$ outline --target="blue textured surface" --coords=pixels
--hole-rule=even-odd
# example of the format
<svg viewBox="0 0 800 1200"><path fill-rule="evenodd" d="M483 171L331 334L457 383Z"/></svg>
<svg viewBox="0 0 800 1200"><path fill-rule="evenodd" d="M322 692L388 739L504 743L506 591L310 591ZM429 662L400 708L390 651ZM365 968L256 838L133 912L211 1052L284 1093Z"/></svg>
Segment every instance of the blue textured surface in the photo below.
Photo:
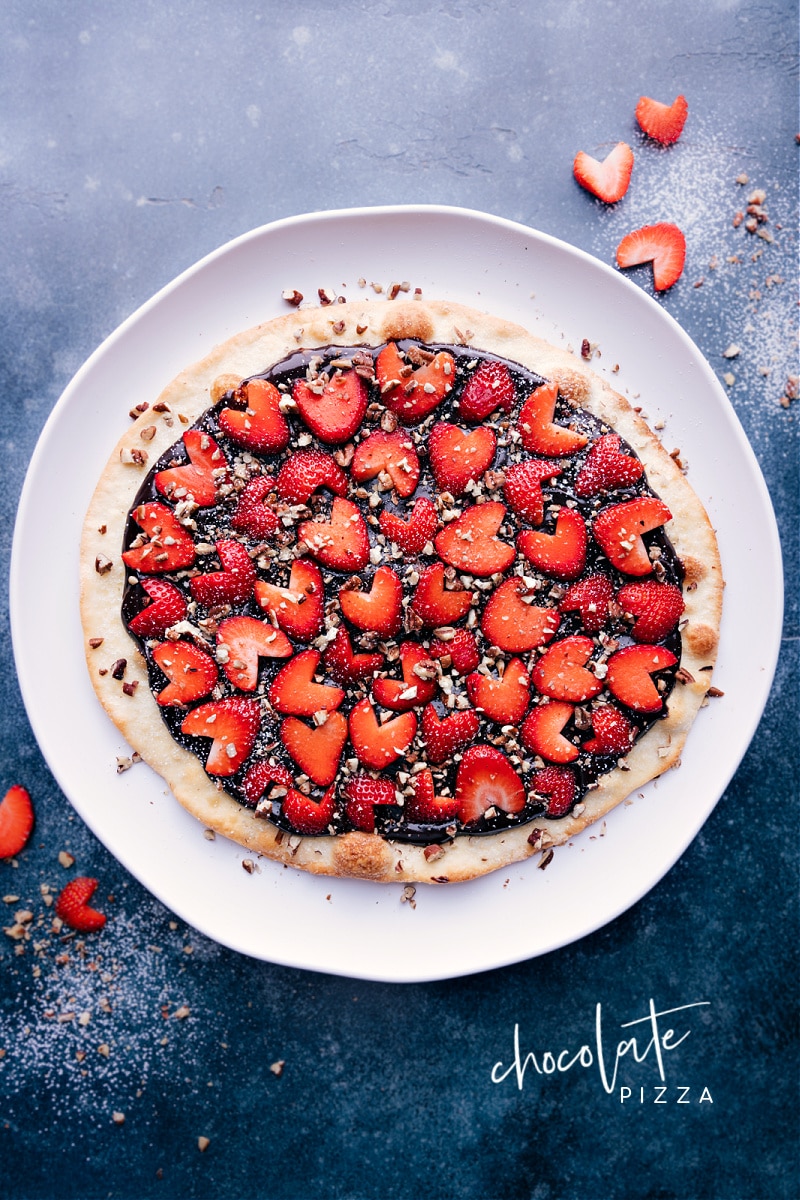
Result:
<svg viewBox="0 0 800 1200"><path fill-rule="evenodd" d="M798 1195L796 1054L798 750L798 404L779 404L788 374L796 375L797 13L795 4L720 0L640 5L553 0L535 4L445 0L138 4L6 0L0 15L0 154L3 459L0 542L6 576L14 515L25 469L47 415L75 370L117 324L175 274L231 237L279 216L356 204L453 203L523 221L610 261L622 232L655 219L680 219L690 244L686 274L661 301L696 341L719 375L734 373L730 394L768 482L783 538L787 587L783 650L770 703L740 770L701 833L667 877L626 915L577 944L537 960L464 980L405 987L358 983L251 962L193 933L142 890L79 822L52 780L32 736L15 681L5 591L2 596L0 704L4 713L0 789L23 782L35 797L38 827L16 868L0 862L1 927L21 908L36 914L27 941L0 938L0 1195L10 1197L361 1197L506 1198L788 1198ZM668 1089L657 1106L655 1060L624 1061L618 1081L632 1096L606 1095L596 1066L492 1084L493 1063L509 1063L515 1022L526 1053L594 1046L595 1005L602 1004L609 1046L630 1034L619 1026L645 1014L650 997L663 1009L708 1001L672 1019L693 1034L665 1063ZM68 876L57 860L62 848L76 856L76 871L99 877L109 926L81 949L51 936L42 885L57 890ZM639 149L635 189L611 212L573 184L570 164L577 148L601 155L619 138ZM670 101L679 90L689 97L690 118L680 143L666 152L643 146L632 117L642 92ZM753 188L764 188L772 244L731 220ZM734 341L742 352L729 362L722 353Z"/></svg>

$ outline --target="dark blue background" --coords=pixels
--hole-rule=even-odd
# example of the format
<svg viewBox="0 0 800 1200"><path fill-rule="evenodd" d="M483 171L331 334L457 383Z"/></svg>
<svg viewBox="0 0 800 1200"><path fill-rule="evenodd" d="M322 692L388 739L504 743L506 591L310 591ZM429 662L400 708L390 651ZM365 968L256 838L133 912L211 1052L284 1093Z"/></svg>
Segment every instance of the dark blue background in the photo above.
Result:
<svg viewBox="0 0 800 1200"><path fill-rule="evenodd" d="M175 274L236 234L286 214L359 204L454 203L523 221L611 261L620 235L637 224L678 217L690 241L686 274L661 302L694 338L717 372L736 375L729 393L767 478L783 537L787 578L785 640L771 701L741 768L700 835L667 877L633 909L598 933L554 954L486 975L422 986L371 985L252 962L217 946L176 921L115 862L72 813L39 755L17 690L3 594L0 789L23 782L35 799L38 826L18 865L0 864L3 927L19 908L35 912L28 940L0 937L0 1195L10 1197L373 1197L780 1198L797 1196L796 944L798 727L797 405L779 404L788 374L796 374L797 10L789 0L623 3L556 0L525 4L475 0L347 0L97 4L6 1L0 14L0 123L2 455L0 546L8 564L16 506L26 466L46 417L75 370L117 324ZM668 1104L654 1105L655 1064L625 1065L620 1081L634 1086L634 1104L605 1094L595 1069L493 1085L490 1067L509 1056L515 1021L526 1049L575 1049L593 1036L595 1004L601 1003L612 1043L622 1023L644 1014L650 996L662 1008L708 1000L685 1017L693 1034L668 1062ZM108 926L84 945L51 936L46 896L77 871L99 877ZM636 188L611 212L573 184L570 165L578 148L601 156L620 138L637 151ZM632 117L640 93L671 100L683 90L691 111L682 141L666 152L643 144ZM732 217L753 187L765 189L773 244L734 228ZM62 848L77 858L71 873L57 863ZM734 340L742 353L729 363L721 353ZM688 1104L677 1105L677 1083L689 1087ZM753 620L759 620L758 580L753 581ZM68 707L69 679L41 681L63 689Z"/></svg>

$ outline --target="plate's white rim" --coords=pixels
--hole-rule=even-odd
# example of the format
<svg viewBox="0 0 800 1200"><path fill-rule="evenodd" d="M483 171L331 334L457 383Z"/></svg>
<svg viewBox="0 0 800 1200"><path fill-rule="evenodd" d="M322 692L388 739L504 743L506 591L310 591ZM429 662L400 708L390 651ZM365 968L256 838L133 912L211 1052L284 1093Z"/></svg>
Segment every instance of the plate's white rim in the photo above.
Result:
<svg viewBox="0 0 800 1200"><path fill-rule="evenodd" d="M761 687L750 710L748 732L716 798L704 806L694 822L687 822L678 848L641 891L583 925L568 938L560 936L532 950L523 950L514 957L488 954L457 973L470 974L538 956L571 943L597 930L630 908L652 889L679 859L712 812L740 764L756 730L770 691L779 655L783 605L783 577L779 537L769 494L752 448L729 401L705 359L689 336L666 310L638 286L586 252L559 239L506 219L469 209L436 205L404 205L340 209L287 217L246 232L204 256L163 287L120 324L89 357L65 389L46 422L30 462L20 499L12 547L10 581L10 611L12 640L21 691L34 732L51 771L84 820L103 842L93 823L69 795L57 763L52 762L45 749L47 729L40 729L31 700L37 681L28 679L24 667L23 638L19 616L25 603L18 564L20 556L18 530L23 527L32 503L32 489L39 461L44 456L48 432L92 370L145 314L221 257L252 240L279 235L282 229L312 223L330 223L358 219L428 216L487 224L544 244L581 261L587 267L605 274L636 294L636 301L654 309L660 320L666 319L703 376L704 382L723 402L740 451L750 462L751 476L765 510L771 517L763 537L775 571L776 586L767 620L772 635L768 658L761 675ZM341 969L304 961L302 955L287 959L239 942L234 932L225 935L194 925L208 936L246 955L301 968L389 982L421 982L455 976L454 970L381 974L347 965ZM180 905L149 881L145 886L173 911L180 912ZM138 879L137 869L117 847L113 852ZM189 924L195 924L190 913L180 913Z"/></svg>

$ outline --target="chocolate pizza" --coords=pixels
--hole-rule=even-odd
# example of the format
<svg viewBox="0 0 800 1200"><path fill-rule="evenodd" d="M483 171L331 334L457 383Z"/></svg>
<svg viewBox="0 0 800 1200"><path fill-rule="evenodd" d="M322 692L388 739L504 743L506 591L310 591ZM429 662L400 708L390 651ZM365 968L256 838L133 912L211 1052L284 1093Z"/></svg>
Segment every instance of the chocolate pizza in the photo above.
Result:
<svg viewBox="0 0 800 1200"><path fill-rule="evenodd" d="M177 378L154 403L142 402L101 477L86 520L81 554L83 623L89 672L102 704L130 743L199 822L255 851L311 872L402 882L466 880L563 843L679 760L685 737L712 683L723 587L716 541L708 517L681 469L635 409L580 358L506 322L451 303L404 299L299 309L230 340Z"/></svg>

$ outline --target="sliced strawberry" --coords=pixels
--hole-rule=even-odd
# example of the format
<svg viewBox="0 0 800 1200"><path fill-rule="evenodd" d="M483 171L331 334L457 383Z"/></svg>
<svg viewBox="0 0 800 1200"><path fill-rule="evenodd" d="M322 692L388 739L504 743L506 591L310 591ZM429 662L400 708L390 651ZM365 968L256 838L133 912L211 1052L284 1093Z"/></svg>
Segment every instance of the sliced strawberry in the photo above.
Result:
<svg viewBox="0 0 800 1200"><path fill-rule="evenodd" d="M253 564L246 550L240 542L226 539L216 543L216 549L222 569L191 578L189 585L193 598L199 603L209 608L225 604L240 604L248 600L253 594L256 574Z"/></svg>
<svg viewBox="0 0 800 1200"><path fill-rule="evenodd" d="M626 142L618 142L602 162L583 151L577 153L573 166L574 177L581 186L606 203L611 204L618 202L627 193L634 163L632 148Z"/></svg>
<svg viewBox="0 0 800 1200"><path fill-rule="evenodd" d="M131 632L140 638L163 637L167 629L186 618L187 612L187 602L182 592L174 585L163 579L142 579L141 585L149 597L151 602L132 618L128 626Z"/></svg>
<svg viewBox="0 0 800 1200"><path fill-rule="evenodd" d="M293 781L291 774L284 766L261 759L253 763L246 772L242 782L242 789L246 803L250 808L255 808L265 802L271 806L270 799L280 800L285 796ZM260 811L255 815L261 815Z"/></svg>
<svg viewBox="0 0 800 1200"><path fill-rule="evenodd" d="M427 703L433 699L438 689L438 679L434 665L425 649L417 642L403 642L399 650L402 675L402 680L384 677L376 678L373 684L373 697L378 704L397 712L403 712Z"/></svg>
<svg viewBox="0 0 800 1200"><path fill-rule="evenodd" d="M593 536L613 566L627 575L640 576L649 574L654 568L642 535L663 525L672 515L666 504L656 496L645 496L603 509L594 521Z"/></svg>
<svg viewBox="0 0 800 1200"><path fill-rule="evenodd" d="M575 775L568 766L549 766L533 773L531 780L534 794L547 799L546 816L557 819L567 814L575 801L576 791Z"/></svg>
<svg viewBox="0 0 800 1200"><path fill-rule="evenodd" d="M353 480L363 482L385 473L400 497L412 496L419 480L420 470L419 460L411 435L401 430L390 432L376 430L367 436L356 448L350 469Z"/></svg>
<svg viewBox="0 0 800 1200"><path fill-rule="evenodd" d="M291 787L282 803L282 813L299 833L309 836L319 835L327 831L334 817L336 788L331 786L318 801Z"/></svg>
<svg viewBox="0 0 800 1200"><path fill-rule="evenodd" d="M422 737L425 744L428 761L436 765L448 761L458 751L473 742L480 728L479 716L471 709L463 709L441 719L434 706L430 703L422 712Z"/></svg>
<svg viewBox="0 0 800 1200"><path fill-rule="evenodd" d="M506 570L513 563L516 556L515 548L499 539L497 534L506 514L506 507L498 501L467 507L459 517L450 523L435 537L435 548L440 557L459 571L480 577L486 577Z"/></svg>
<svg viewBox="0 0 800 1200"><path fill-rule="evenodd" d="M380 724L370 699L364 698L351 711L349 721L349 733L356 755L363 766L380 771L404 755L414 738L417 727L417 720L414 712L406 712Z"/></svg>
<svg viewBox="0 0 800 1200"><path fill-rule="evenodd" d="M501 751L486 745L476 745L467 750L458 768L455 787L461 821L465 824L473 823L486 814L493 816L497 810L513 814L521 811L525 804L525 789L521 779L507 758Z"/></svg>
<svg viewBox="0 0 800 1200"><path fill-rule="evenodd" d="M360 630L377 632L384 638L391 638L401 629L403 589L400 579L389 566L379 566L372 578L369 591L348 589L339 591L339 599L342 612L347 619Z"/></svg>
<svg viewBox="0 0 800 1200"><path fill-rule="evenodd" d="M525 530L519 534L517 541L518 550L539 570L555 579L569 581L577 578L584 569L588 544L588 536L584 519L576 509L563 506L558 511L554 533L541 531Z"/></svg>
<svg viewBox="0 0 800 1200"><path fill-rule="evenodd" d="M433 659L443 660L443 667L448 670L451 665L454 671L463 676L467 675L477 667L480 661L480 655L474 634L470 630L460 629L452 631L452 636L436 638L431 642L430 654ZM445 668L445 662L449 659L450 663Z"/></svg>
<svg viewBox="0 0 800 1200"><path fill-rule="evenodd" d="M349 634L344 626L340 626L335 637L326 650L324 656L324 664L327 674L338 683L344 685L369 680L383 667L385 659L381 653L354 653Z"/></svg>
<svg viewBox="0 0 800 1200"><path fill-rule="evenodd" d="M197 505L203 507L214 505L218 497L218 488L227 478L227 461L223 452L215 440L207 433L198 429L190 429L183 434L183 440L189 460L188 464L171 467L156 473L154 479L156 490L170 500L177 501L191 496Z"/></svg>
<svg viewBox="0 0 800 1200"><path fill-rule="evenodd" d="M558 392L557 383L546 383L537 388L526 400L519 413L518 424L523 447L529 453L557 457L573 454L587 444L587 436L553 421Z"/></svg>
<svg viewBox="0 0 800 1200"><path fill-rule="evenodd" d="M289 441L290 429L280 407L281 394L273 384L263 379L252 379L235 391L233 399L244 407L228 407L221 410L219 416L219 428L237 445L249 450L271 454L284 449Z"/></svg>
<svg viewBox="0 0 800 1200"><path fill-rule="evenodd" d="M654 225L642 227L627 234L619 243L616 253L617 266L624 269L652 261L654 288L659 291L667 290L675 284L682 274L685 262L686 244L682 231L672 223L662 222Z"/></svg>
<svg viewBox="0 0 800 1200"><path fill-rule="evenodd" d="M339 444L347 441L361 428L368 402L366 387L363 380L354 370L336 371L329 381L324 382L321 377L318 383L296 380L293 390L293 397L304 422L321 441L327 444Z"/></svg>
<svg viewBox="0 0 800 1200"><path fill-rule="evenodd" d="M684 95L679 95L670 105L642 96L636 106L635 115L638 123L645 134L662 144L671 144L678 140L683 130L688 114L688 104Z"/></svg>
<svg viewBox="0 0 800 1200"><path fill-rule="evenodd" d="M636 728L618 708L611 704L604 704L592 711L591 718L594 737L583 743L582 749L593 754L622 756L628 753L636 735Z"/></svg>
<svg viewBox="0 0 800 1200"><path fill-rule="evenodd" d="M319 666L321 655L317 650L303 650L292 657L288 663L282 667L271 684L268 695L273 708L282 714L301 716L311 716L324 711L330 713L339 708L345 697L344 691L338 686L316 683L313 678Z"/></svg>
<svg viewBox="0 0 800 1200"><path fill-rule="evenodd" d="M497 445L496 437L492 430L484 426L468 431L447 422L437 422L431 430L428 441L430 465L439 490L449 492L456 497L462 495L470 482L479 479L493 463Z"/></svg>
<svg viewBox="0 0 800 1200"><path fill-rule="evenodd" d="M604 434L593 444L580 470L575 483L575 494L581 497L589 497L597 495L604 491L629 486L641 478L644 468L640 460L620 450L621 440L620 436L615 434Z"/></svg>
<svg viewBox="0 0 800 1200"><path fill-rule="evenodd" d="M322 574L316 563L312 559L300 558L293 562L287 589L258 579L254 587L256 602L289 636L300 642L309 642L316 637L323 625L325 600Z"/></svg>
<svg viewBox="0 0 800 1200"><path fill-rule="evenodd" d="M213 739L205 765L208 774L224 777L233 776L246 760L253 748L261 724L261 707L258 701L242 697L230 697L217 701L209 701L191 710L182 722L181 731L185 734Z"/></svg>
<svg viewBox="0 0 800 1200"><path fill-rule="evenodd" d="M515 576L502 582L487 601L481 620L482 631L491 644L504 651L518 654L545 644L550 641L558 629L560 618L557 611L553 608L539 606L527 602L527 596L535 597L535 593L530 593L521 579Z"/></svg>
<svg viewBox="0 0 800 1200"><path fill-rule="evenodd" d="M463 589L449 590L445 588L445 568L443 563L437 562L426 568L421 574L412 603L413 610L427 627L449 626L466 615L472 605L472 592Z"/></svg>
<svg viewBox="0 0 800 1200"><path fill-rule="evenodd" d="M510 411L513 406L515 398L514 384L508 369L504 364L488 360L483 362L470 377L459 399L459 416L470 423L480 424L499 408L506 412Z"/></svg>
<svg viewBox="0 0 800 1200"><path fill-rule="evenodd" d="M521 726L520 735L524 745L533 753L551 762L565 764L575 761L579 754L579 749L563 735L562 731L573 715L575 706L565 701L552 700L534 707Z"/></svg>
<svg viewBox="0 0 800 1200"><path fill-rule="evenodd" d="M563 597L558 606L561 613L579 610L583 629L590 634L595 634L602 628L608 617L609 605L613 598L613 587L607 576L598 573L587 576L573 584Z"/></svg>
<svg viewBox="0 0 800 1200"><path fill-rule="evenodd" d="M312 494L324 486L338 496L346 495L348 485L347 476L331 456L320 451L305 451L299 450L292 453L281 467L276 480L276 486L279 497L291 505L306 505Z"/></svg>
<svg viewBox="0 0 800 1200"><path fill-rule="evenodd" d="M638 642L654 643L662 640L676 627L685 607L681 589L676 585L649 580L624 585L618 595L618 602L624 610L637 618L631 631L631 636Z"/></svg>
<svg viewBox="0 0 800 1200"><path fill-rule="evenodd" d="M304 774L320 787L328 787L336 778L348 731L347 719L341 712L329 712L324 724L311 726L294 716L289 716L281 723L280 737L288 753Z"/></svg>
<svg viewBox="0 0 800 1200"><path fill-rule="evenodd" d="M544 518L544 498L541 485L544 480L555 478L562 470L551 461L536 459L530 459L506 468L503 488L505 498L512 509L522 520L534 525L540 525Z"/></svg>
<svg viewBox="0 0 800 1200"><path fill-rule="evenodd" d="M394 782L386 779L376 779L366 775L359 775L351 778L343 789L345 800L345 812L348 819L356 829L371 833L375 831L375 805L397 805Z"/></svg>
<svg viewBox="0 0 800 1200"><path fill-rule="evenodd" d="M272 536L278 527L277 514L267 502L267 498L274 486L275 481L270 476L262 475L251 479L240 494L236 509L231 519L231 526L238 531L262 541Z"/></svg>
<svg viewBox="0 0 800 1200"><path fill-rule="evenodd" d="M357 572L363 569L369 560L369 543L367 526L357 506L352 502L337 496L333 501L330 518L327 522L322 518L304 521L299 525L297 533L298 541L306 545L310 554L324 566L334 570Z"/></svg>
<svg viewBox="0 0 800 1200"><path fill-rule="evenodd" d="M156 501L140 504L130 514L143 531L142 545L135 544L121 555L128 568L151 574L165 573L178 570L191 566L195 559L195 547L192 538L168 506Z"/></svg>
<svg viewBox="0 0 800 1200"><path fill-rule="evenodd" d="M242 615L227 618L220 622L216 635L218 661L222 663L224 673L233 685L243 691L254 691L258 683L258 667L260 658L289 658L295 650L284 632L270 624L249 616Z"/></svg>
<svg viewBox="0 0 800 1200"><path fill-rule="evenodd" d="M406 817L411 822L426 824L435 824L453 822L458 818L459 806L456 797L436 797L432 772L427 768L413 777L413 794L406 799L405 808Z"/></svg>
<svg viewBox="0 0 800 1200"><path fill-rule="evenodd" d="M581 703L597 695L603 689L603 681L585 666L595 649L593 640L580 634L564 638L553 644L539 660L533 672L533 683L541 694L573 703Z"/></svg>
<svg viewBox="0 0 800 1200"><path fill-rule="evenodd" d="M420 497L415 500L408 522L386 510L381 511L379 518L381 531L388 540L395 543L410 558L422 553L426 545L433 542L439 524L437 511L433 502L428 497Z"/></svg>
<svg viewBox="0 0 800 1200"><path fill-rule="evenodd" d="M170 682L155 697L160 706L185 706L208 695L212 691L218 680L218 669L211 656L191 642L181 641L172 642L168 641L159 644L152 650L153 659Z"/></svg>
<svg viewBox="0 0 800 1200"><path fill-rule="evenodd" d="M29 838L34 826L34 812L32 802L28 791L20 785L11 785L0 803L0 860L13 857L22 851Z"/></svg>
<svg viewBox="0 0 800 1200"><path fill-rule="evenodd" d="M375 366L383 404L405 424L416 424L436 408L451 390L455 375L455 363L451 354L445 351L437 352L431 360L415 368L405 362L395 343L389 343L378 355Z"/></svg>
<svg viewBox="0 0 800 1200"><path fill-rule="evenodd" d="M637 644L617 651L609 658L606 681L609 690L616 699L637 713L657 713L663 708L663 697L652 677L656 673L676 665L678 660L669 650L660 646Z"/></svg>
<svg viewBox="0 0 800 1200"><path fill-rule="evenodd" d="M60 893L55 904L55 913L58 918L73 930L82 933L98 932L106 924L106 916L94 908L89 906L88 902L94 894L98 886L97 879L80 876L71 880Z"/></svg>
<svg viewBox="0 0 800 1200"><path fill-rule="evenodd" d="M470 701L478 711L482 711L491 720L500 724L517 725L522 719L528 707L530 696L530 678L523 662L518 658L513 658L507 665L502 676L498 679L476 672L470 675L467 680L467 690Z"/></svg>

